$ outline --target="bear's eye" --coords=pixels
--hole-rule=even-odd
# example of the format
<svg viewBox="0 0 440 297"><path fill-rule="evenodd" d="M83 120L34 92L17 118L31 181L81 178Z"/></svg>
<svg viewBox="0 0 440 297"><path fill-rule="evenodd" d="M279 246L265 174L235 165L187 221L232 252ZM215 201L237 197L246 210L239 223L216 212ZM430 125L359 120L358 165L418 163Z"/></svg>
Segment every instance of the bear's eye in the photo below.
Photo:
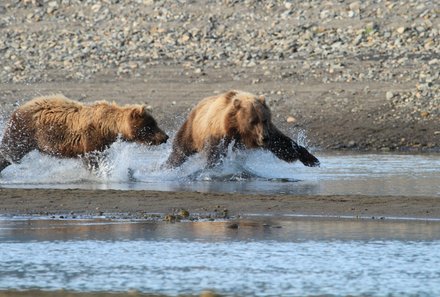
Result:
<svg viewBox="0 0 440 297"><path fill-rule="evenodd" d="M250 120L250 124L253 125L257 125L259 121L258 120L257 118L254 118Z"/></svg>
<svg viewBox="0 0 440 297"><path fill-rule="evenodd" d="M143 127L138 130L138 134L140 137L144 137L148 135L151 129L148 127Z"/></svg>

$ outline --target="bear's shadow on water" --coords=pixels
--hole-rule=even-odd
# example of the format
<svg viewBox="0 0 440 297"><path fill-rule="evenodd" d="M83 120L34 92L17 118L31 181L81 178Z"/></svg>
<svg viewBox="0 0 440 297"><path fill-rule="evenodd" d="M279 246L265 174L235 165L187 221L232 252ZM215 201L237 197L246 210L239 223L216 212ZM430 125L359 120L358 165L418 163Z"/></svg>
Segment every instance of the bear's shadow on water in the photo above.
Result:
<svg viewBox="0 0 440 297"><path fill-rule="evenodd" d="M160 186L160 190L177 191L189 191L208 192L231 193L254 194L272 194L312 192L316 192L316 185L312 186L314 188L310 190L310 185L303 185L297 182L301 180L292 178L264 177L251 169L243 167L238 170L236 166L232 168L228 166L219 165L213 168L199 168L192 171L186 168L177 169L178 173L174 172L177 177L161 181ZM145 180L140 180L134 179L137 184L143 184L147 187L151 187L158 190L156 182L145 184Z"/></svg>
<svg viewBox="0 0 440 297"><path fill-rule="evenodd" d="M292 178L268 178L261 176L257 173L248 168L244 168L240 171L235 172L231 173L224 173L221 169L217 168L210 168L208 169L200 169L195 172L190 174L185 177L186 180L198 182L199 181L222 182L235 182L258 181L283 182L287 183L290 182L297 182L301 180Z"/></svg>

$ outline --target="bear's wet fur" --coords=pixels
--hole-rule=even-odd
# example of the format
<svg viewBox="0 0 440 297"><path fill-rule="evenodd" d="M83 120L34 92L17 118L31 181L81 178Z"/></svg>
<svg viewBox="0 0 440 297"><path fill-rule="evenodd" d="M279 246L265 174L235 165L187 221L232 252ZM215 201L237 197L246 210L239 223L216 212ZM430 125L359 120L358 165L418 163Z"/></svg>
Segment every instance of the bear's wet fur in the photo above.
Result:
<svg viewBox="0 0 440 297"><path fill-rule="evenodd" d="M158 126L155 120L142 105L132 105L120 106L114 103L109 103L105 101L101 101L89 104L85 104L69 99L62 95L53 95L33 99L21 106L13 112L7 124L0 147L0 172L11 163L20 161L26 154L35 149L47 154L62 157L81 157L98 152L102 152L120 137L125 141L142 143L148 145L158 145L167 141L168 137Z"/></svg>
<svg viewBox="0 0 440 297"><path fill-rule="evenodd" d="M271 121L271 113L263 96L258 96L244 91L232 90L223 94L206 98L201 101L193 108L188 117L177 133L173 142L172 152L166 163L166 167L176 167L185 162L188 157L196 153L205 152L207 156L207 167L215 166L226 153L228 145L234 141L234 147L247 149L258 148L266 149L275 154L278 158L287 162L301 161L305 166L319 166L319 160L306 149L281 132Z"/></svg>

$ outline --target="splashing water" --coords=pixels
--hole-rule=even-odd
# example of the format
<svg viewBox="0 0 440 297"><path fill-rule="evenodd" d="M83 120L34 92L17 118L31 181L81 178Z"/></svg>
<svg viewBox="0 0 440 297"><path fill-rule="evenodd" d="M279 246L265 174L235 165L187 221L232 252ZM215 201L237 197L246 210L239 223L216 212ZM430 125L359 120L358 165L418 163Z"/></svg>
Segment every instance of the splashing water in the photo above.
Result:
<svg viewBox="0 0 440 297"><path fill-rule="evenodd" d="M440 187L438 183L440 176L440 155L378 154L322 154L316 155L321 162L321 168L312 168L304 166L300 162L288 163L278 159L270 152L263 150L236 151L230 146L222 164L213 168L206 168L206 156L199 154L191 156L181 167L170 169L163 167L172 149L172 139L165 144L149 147L133 143L129 143L118 140L105 153L105 158L101 158L98 171L94 172L87 169L80 159L61 159L33 151L24 157L20 164L14 164L4 169L0 174L0 187L41 188L67 188L176 191L226 192L272 194L331 195L348 195L352 194L373 195L397 195L440 196ZM296 141L307 148L307 138L304 131L297 131Z"/></svg>
<svg viewBox="0 0 440 297"><path fill-rule="evenodd" d="M232 149L232 143L228 148L228 153L223 159L221 165L209 169L205 168L206 158L203 154L197 154L190 157L182 166L172 169L168 169L163 166L172 150L172 141L162 145L149 147L133 143L129 143L118 140L105 152L105 157L99 159L99 168L94 172L88 170L81 160L73 159L61 159L33 151L24 157L19 164L10 165L1 174L0 185L24 184L33 185L62 185L109 184L162 183L170 182L187 184L192 182L213 181L221 182L261 180L271 180L296 181L295 177L297 170L302 164L288 164L278 159L270 152L262 150L236 151Z"/></svg>

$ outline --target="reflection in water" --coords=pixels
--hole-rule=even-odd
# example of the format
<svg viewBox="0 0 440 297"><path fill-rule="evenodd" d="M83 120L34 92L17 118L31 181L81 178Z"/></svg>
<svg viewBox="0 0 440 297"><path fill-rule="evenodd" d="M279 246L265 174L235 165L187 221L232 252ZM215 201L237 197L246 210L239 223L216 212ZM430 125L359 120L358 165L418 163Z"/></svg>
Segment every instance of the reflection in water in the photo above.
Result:
<svg viewBox="0 0 440 297"><path fill-rule="evenodd" d="M208 288L227 295L250 296L301 296L305 295L364 296L440 296L440 222L373 221L353 220L259 219L236 222L239 228L230 228L231 222L204 222L171 224L167 223L92 221L76 221L54 220L46 221L30 220L14 221L0 219L0 289L37 289L50 290L63 289L88 292L97 291L119 292L131 289L147 293L175 295L182 294L196 294Z"/></svg>
<svg viewBox="0 0 440 297"><path fill-rule="evenodd" d="M278 159L270 153L259 150L244 152L231 153L226 157L222 166L212 169L203 169L204 162L201 156L194 156L180 168L169 170L161 168L171 149L169 144L149 148L133 144L119 142L112 145L107 162L101 164L101 170L98 175L92 174L83 167L82 163L76 160L62 160L32 152L24 158L22 164L10 166L3 171L0 180L0 187L62 188L121 189L172 191L227 192L273 194L328 195L360 194L365 195L440 196L440 155L351 154L353 155L317 154L321 161L321 167L317 168L306 167L299 163L289 164Z"/></svg>
<svg viewBox="0 0 440 297"><path fill-rule="evenodd" d="M416 221L394 220L334 219L283 218L282 220L270 217L271 218L258 218L251 220L241 220L236 223L230 222L187 222L179 224L173 224L158 222L134 221L112 221L107 219L85 220L20 220L0 219L0 241L19 241L28 242L32 241L83 240L158 240L169 239L207 241L261 241L274 240L280 242L286 241L291 242L313 240L394 240L440 240L440 222L434 221ZM230 227L235 223L239 228Z"/></svg>

